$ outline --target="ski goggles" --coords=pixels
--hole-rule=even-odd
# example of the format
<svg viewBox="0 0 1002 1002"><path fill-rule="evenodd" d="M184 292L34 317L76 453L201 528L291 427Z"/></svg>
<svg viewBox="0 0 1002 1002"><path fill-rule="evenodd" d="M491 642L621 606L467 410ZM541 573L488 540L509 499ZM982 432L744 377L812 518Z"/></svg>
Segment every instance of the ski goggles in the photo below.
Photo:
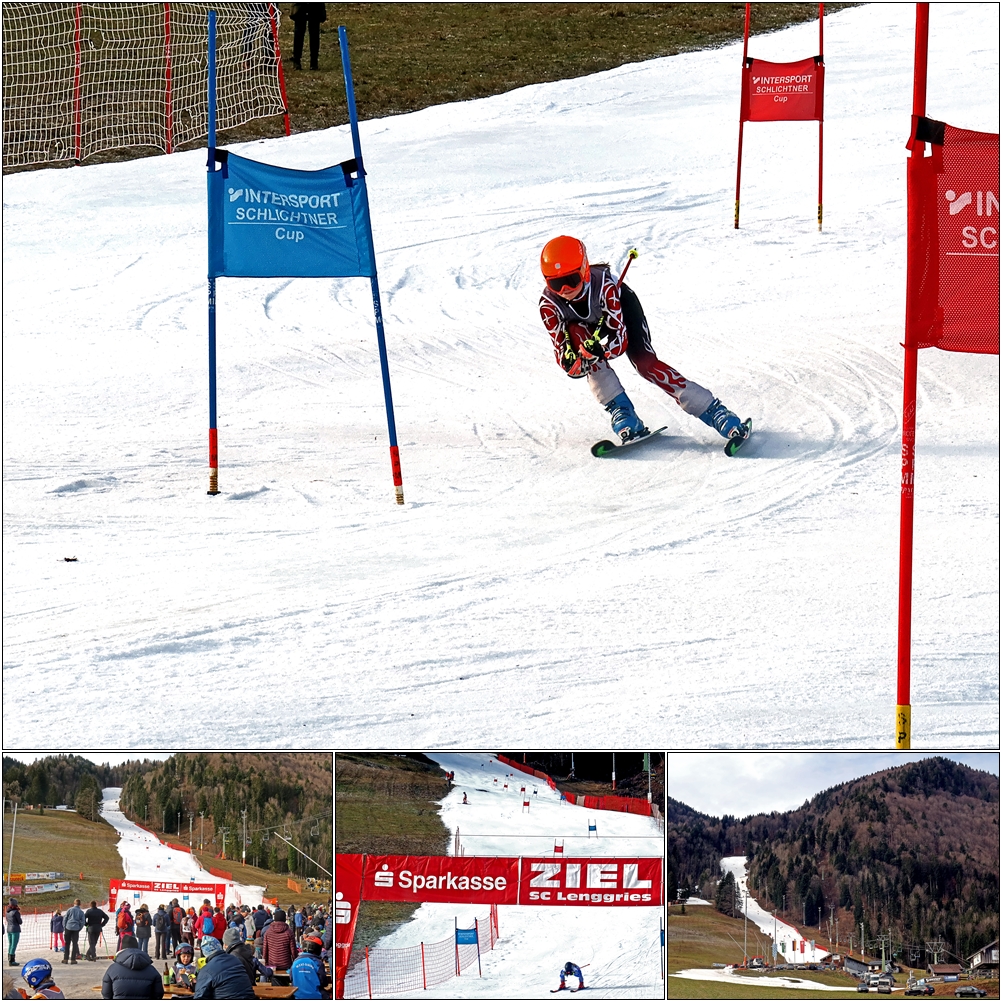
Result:
<svg viewBox="0 0 1002 1002"><path fill-rule="evenodd" d="M551 290L559 293L569 291L578 288L583 282L583 273L579 270L565 275L550 277L546 277L546 284Z"/></svg>

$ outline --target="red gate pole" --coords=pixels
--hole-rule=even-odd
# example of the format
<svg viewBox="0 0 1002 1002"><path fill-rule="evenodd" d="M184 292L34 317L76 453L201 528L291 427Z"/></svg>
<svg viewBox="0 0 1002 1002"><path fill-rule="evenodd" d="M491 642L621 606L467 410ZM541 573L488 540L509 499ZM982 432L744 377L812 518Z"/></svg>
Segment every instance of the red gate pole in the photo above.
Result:
<svg viewBox="0 0 1002 1002"><path fill-rule="evenodd" d="M739 138L737 162L737 174L734 219L734 229L739 228L739 217L740 189L744 123L743 116L743 100L739 114ZM744 90L744 74L748 51L750 18L750 3L746 3L745 8L745 18L744 41L742 64L742 98Z"/></svg>
<svg viewBox="0 0 1002 1002"><path fill-rule="evenodd" d="M454 917L454 941L456 957L456 973L459 977L461 973L460 960L458 948L458 917Z"/></svg>
<svg viewBox="0 0 1002 1002"><path fill-rule="evenodd" d="M424 943L422 941L421 944L422 974L423 980L423 986L424 990L427 990L425 959Z"/></svg>
<svg viewBox="0 0 1002 1002"><path fill-rule="evenodd" d="M822 204L823 154L823 116L819 121L819 163L818 186L818 231L822 232ZM823 29L824 3L819 3L819 54L821 58L821 68L824 64L823 55Z"/></svg>
<svg viewBox="0 0 1002 1002"><path fill-rule="evenodd" d="M166 79L165 102L165 125L166 153L170 155L173 151L173 120L172 97L172 65L170 15L170 3L164 3L165 44L165 75Z"/></svg>
<svg viewBox="0 0 1002 1002"><path fill-rule="evenodd" d="M278 71L278 77L284 112L284 128L286 137L291 134L290 120L286 90L275 13L275 6L272 2L268 6L270 24Z"/></svg>
<svg viewBox="0 0 1002 1002"><path fill-rule="evenodd" d="M369 960L369 947L365 946L365 955L367 978L369 999L373 998L372 997L371 974Z"/></svg>
<svg viewBox="0 0 1002 1002"><path fill-rule="evenodd" d="M81 160L81 135L82 129L81 116L81 3L76 3L75 8L75 24L74 47L75 58L74 67L73 125L74 143L74 160L78 165Z"/></svg>
<svg viewBox="0 0 1002 1002"><path fill-rule="evenodd" d="M914 325L912 288L917 276L912 275L913 261L910 253L907 268L907 288L905 328L903 398L899 584L898 644L897 661L897 698L895 728L895 748L910 749L911 728L910 671L913 536L917 371L918 353ZM915 116L925 116L927 68L929 3L916 3L915 55L913 94L913 135ZM913 143L908 164L909 176L917 169L924 154L924 143ZM909 196L909 216L917 209ZM909 232L913 232L912 219L909 217Z"/></svg>

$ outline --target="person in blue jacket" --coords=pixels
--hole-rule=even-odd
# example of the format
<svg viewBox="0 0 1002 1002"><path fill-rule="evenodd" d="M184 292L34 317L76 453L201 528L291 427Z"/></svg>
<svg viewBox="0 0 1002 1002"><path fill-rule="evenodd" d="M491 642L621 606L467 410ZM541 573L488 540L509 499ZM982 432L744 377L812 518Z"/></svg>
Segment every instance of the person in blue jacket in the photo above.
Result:
<svg viewBox="0 0 1002 1002"><path fill-rule="evenodd" d="M577 989L568 989L573 991L580 990L585 988L582 972L580 967L572 962L567 962L562 969L560 973L560 982L559 989L564 989L568 987L565 982L566 977L573 976L577 978L579 983Z"/></svg>
<svg viewBox="0 0 1002 1002"><path fill-rule="evenodd" d="M198 999L239 999L246 1000L255 998L252 982L242 961L237 957L225 952L222 944L214 937L204 936L201 943L201 950L206 962L198 973L193 998Z"/></svg>
<svg viewBox="0 0 1002 1002"><path fill-rule="evenodd" d="M298 1000L319 1000L331 998L330 987L331 981L320 955L323 947L321 939L311 932L304 935L301 942L301 952L289 969L292 982L297 989L294 998Z"/></svg>

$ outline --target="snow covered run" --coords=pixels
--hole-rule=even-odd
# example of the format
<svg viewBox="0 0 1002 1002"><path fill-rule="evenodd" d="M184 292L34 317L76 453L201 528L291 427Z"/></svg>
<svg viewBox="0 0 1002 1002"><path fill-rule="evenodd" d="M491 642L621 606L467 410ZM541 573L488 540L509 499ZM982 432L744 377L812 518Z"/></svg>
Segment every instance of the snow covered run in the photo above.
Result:
<svg viewBox="0 0 1002 1002"><path fill-rule="evenodd" d="M265 888L259 885L240 884L211 874L201 866L192 854L174 849L158 840L156 836L127 819L119 806L120 788L104 788L101 816L119 832L120 838L117 848L122 858L125 879L136 881L186 883L226 883L225 904L245 904L253 907L262 902ZM165 904L175 895L157 891L123 891L119 900L129 900L134 909L145 902L154 912L159 904ZM231 871L240 864L232 861L220 861L220 869ZM200 907L204 895L198 895L189 902L181 902L186 906Z"/></svg>
<svg viewBox="0 0 1002 1002"><path fill-rule="evenodd" d="M482 955L483 978L473 972L420 993L422 998L538 998L559 983L559 971L568 960L581 966L590 998L664 998L660 953L660 907L559 907L499 906L499 941L494 950ZM545 784L483 755L430 755L445 770L455 772L454 787L441 803L441 819L453 834L453 853L458 828L461 851L468 855L530 856L552 855L555 841L563 842L566 856L661 856L664 842L652 818L587 809L560 802L559 795ZM448 938L453 933L455 917L463 928L485 912L485 906L424 903L410 920L378 943L378 947L407 947ZM523 813L520 790L524 780L531 803L529 813ZM587 838L589 819L596 822L599 837ZM505 774L514 776L506 792L503 788ZM465 792L470 804L461 804Z"/></svg>
<svg viewBox="0 0 1002 1002"><path fill-rule="evenodd" d="M746 906L748 919L756 925L760 931L770 938L775 937L781 955L790 963L820 963L830 952L820 947L812 947L811 941L793 926L780 920L759 905L748 889L746 868L748 860L743 856L721 858L721 870L733 874L738 894L738 905L744 915Z"/></svg>
<svg viewBox="0 0 1002 1002"><path fill-rule="evenodd" d="M816 232L817 128L811 123L750 124L745 131L741 230L732 229L741 49L739 43L362 124L407 505L394 505L369 285L365 280L219 280L219 497L207 497L206 230L204 152L4 177L4 710L8 747L58 747L86 710L90 743L163 747L227 739L240 746L437 747L528 743L571 726L596 746L741 746L874 747L892 742L895 690L900 427L905 265L905 162L911 110L914 7L871 3L826 18L825 232ZM914 747L998 746L998 358L927 351L919 365L913 687ZM755 423L755 437L736 459L724 457L720 438L619 361L617 368L644 421L669 426L665 437L616 460L594 460L588 446L609 434L609 419L585 387L558 369L538 315L540 247L560 232L583 237L593 260L621 265L631 244L641 252L630 273L662 357ZM960 3L932 6L928 114L960 127L998 129L998 4ZM352 156L345 127L238 147L242 154L288 167L319 168ZM752 40L754 57L791 60L817 51L817 23L809 23ZM199 691L195 709L165 713L189 686Z"/></svg>
<svg viewBox="0 0 1002 1002"><path fill-rule="evenodd" d="M856 993L856 989L851 987L841 987L824 984L813 980L778 976L759 976L751 977L735 974L733 968L726 968L722 970L695 969L679 971L668 976L696 980L720 982L733 985L740 983L745 986L767 988L784 988ZM671 993L673 998L681 998L685 996L673 989Z"/></svg>

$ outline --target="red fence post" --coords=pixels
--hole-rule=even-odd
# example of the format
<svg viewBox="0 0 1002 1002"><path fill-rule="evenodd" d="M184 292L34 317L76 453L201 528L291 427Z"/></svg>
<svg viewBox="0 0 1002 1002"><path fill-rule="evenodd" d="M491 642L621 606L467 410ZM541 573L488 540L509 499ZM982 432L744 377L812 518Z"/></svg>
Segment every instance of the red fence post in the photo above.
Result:
<svg viewBox="0 0 1002 1002"><path fill-rule="evenodd" d="M81 134L82 130L81 117L81 6L79 2L75 6L75 27L74 46L75 60L74 71L73 122L74 146L74 160L78 165L81 160Z"/></svg>
<svg viewBox="0 0 1002 1002"><path fill-rule="evenodd" d="M290 120L283 68L281 58L280 47L275 16L275 7L274 3L269 3L268 10L278 72L278 76L284 111L284 127L286 137L291 134Z"/></svg>
<svg viewBox="0 0 1002 1002"><path fill-rule="evenodd" d="M427 982L425 962L425 957L424 944L422 940L421 945L422 978L424 990L427 990Z"/></svg>
<svg viewBox="0 0 1002 1002"><path fill-rule="evenodd" d="M366 968L368 987L368 993L370 1000L372 997L371 972L369 962L369 947L365 946L365 952Z"/></svg>
<svg viewBox="0 0 1002 1002"><path fill-rule="evenodd" d="M166 153L170 154L173 150L172 83L172 66L170 20L170 3L164 3L165 45L165 73L166 79L165 102L165 125Z"/></svg>

